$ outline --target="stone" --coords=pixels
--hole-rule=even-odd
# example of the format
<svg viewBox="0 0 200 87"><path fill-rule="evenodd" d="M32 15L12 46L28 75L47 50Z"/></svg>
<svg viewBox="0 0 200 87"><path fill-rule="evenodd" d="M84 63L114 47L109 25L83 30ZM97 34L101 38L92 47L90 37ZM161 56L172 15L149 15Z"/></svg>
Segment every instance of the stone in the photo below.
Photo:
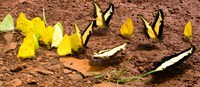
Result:
<svg viewBox="0 0 200 87"><path fill-rule="evenodd" d="M78 74L69 74L68 76L74 80L80 80L84 78L80 75Z"/></svg>
<svg viewBox="0 0 200 87"><path fill-rule="evenodd" d="M73 72L72 71L68 69L63 69L63 72L66 74Z"/></svg>
<svg viewBox="0 0 200 87"><path fill-rule="evenodd" d="M12 80L11 82L13 86L19 86L23 83L22 82L21 80L17 78L17 79Z"/></svg>
<svg viewBox="0 0 200 87"><path fill-rule="evenodd" d="M40 69L36 70L38 73L45 75L50 75L55 74L51 71L45 70L38 70Z"/></svg>

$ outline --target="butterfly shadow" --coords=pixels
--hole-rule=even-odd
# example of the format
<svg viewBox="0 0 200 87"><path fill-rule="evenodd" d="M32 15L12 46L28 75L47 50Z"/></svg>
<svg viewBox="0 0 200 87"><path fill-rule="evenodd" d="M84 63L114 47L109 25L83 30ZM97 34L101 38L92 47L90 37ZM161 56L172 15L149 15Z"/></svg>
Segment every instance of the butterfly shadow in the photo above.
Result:
<svg viewBox="0 0 200 87"><path fill-rule="evenodd" d="M154 50L159 50L159 47L155 46L157 45L151 44L139 44L136 48L136 50L145 50L149 51Z"/></svg>
<svg viewBox="0 0 200 87"><path fill-rule="evenodd" d="M191 38L189 39L185 37L182 37L182 39L185 43L192 44L192 39Z"/></svg>
<svg viewBox="0 0 200 87"><path fill-rule="evenodd" d="M172 79L177 77L178 76L179 76L185 73L191 66L188 64L183 63L179 64L177 66L171 67L159 72L152 73L152 80L146 83L149 84L147 83L152 84L160 84L164 82Z"/></svg>
<svg viewBox="0 0 200 87"><path fill-rule="evenodd" d="M108 34L109 29L108 28L104 29L100 28L97 28L92 31L94 36L104 36Z"/></svg>

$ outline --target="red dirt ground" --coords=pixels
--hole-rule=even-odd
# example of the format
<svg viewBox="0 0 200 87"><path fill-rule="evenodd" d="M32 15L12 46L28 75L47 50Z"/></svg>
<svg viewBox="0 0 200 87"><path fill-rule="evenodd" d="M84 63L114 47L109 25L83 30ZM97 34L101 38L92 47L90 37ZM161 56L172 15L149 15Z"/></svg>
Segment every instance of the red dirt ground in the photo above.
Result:
<svg viewBox="0 0 200 87"><path fill-rule="evenodd" d="M200 29L199 31L200 23L200 0L96 0L101 6L104 11L108 7L109 3L113 3L115 6L115 11L111 21L108 33L101 35L93 34L88 44L88 48L85 53L78 56L78 58L91 59L89 56L98 50L115 47L126 42L130 43L127 47L127 49L120 54L124 57L119 61L102 61L97 64L110 64L109 70L115 69L120 70L126 65L127 72L123 75L128 77L144 73L151 69L154 62L161 60L164 56L168 56L181 51L190 47L190 43L184 40L183 31L185 24L189 21L191 21L193 28L193 35L191 44L195 45L197 49L193 56L191 57L182 64L172 69L159 73L156 75L149 75L143 79L138 81L122 84L119 86L149 86L170 87L174 86L179 87L189 87L193 86L200 87L200 58L199 60L200 53L199 49L200 45ZM91 77L81 77L80 75L73 71L66 69L60 61L55 49L48 50L45 45L40 47L34 59L19 61L16 56L19 47L22 42L23 36L17 31L12 31L14 32L0 33L0 87L17 86L43 86L47 87L72 86L79 86L90 87L103 81ZM10 13L14 18L16 20L18 16L23 11L29 19L39 16L42 19L42 9L45 8L46 18L49 25L52 25L59 21L63 24L65 33L70 34L70 32L74 32L73 24L77 23L82 32L93 18L93 5L91 0L20 0L0 0L0 14L1 20L6 14ZM165 17L164 23L163 40L160 42L153 43L150 39L146 38L142 31L144 25L137 15L141 14L152 23L156 14L159 9L163 10ZM132 18L135 29L135 34L133 38L129 39L124 39L119 36L120 32L119 31L121 25L125 22L127 18ZM13 43L18 45L14 48L3 53L3 49L7 49L7 45L10 44L12 48ZM10 43L7 43L6 41L5 35L10 33L14 34L13 36L9 37ZM40 73L34 71L36 70L41 70ZM93 30L96 31L97 27Z"/></svg>

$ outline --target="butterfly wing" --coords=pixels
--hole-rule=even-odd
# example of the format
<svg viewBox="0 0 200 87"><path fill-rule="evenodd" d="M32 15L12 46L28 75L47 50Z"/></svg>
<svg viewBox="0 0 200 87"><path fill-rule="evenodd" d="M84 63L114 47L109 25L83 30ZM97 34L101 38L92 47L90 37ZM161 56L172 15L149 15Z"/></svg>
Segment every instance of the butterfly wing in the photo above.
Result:
<svg viewBox="0 0 200 87"><path fill-rule="evenodd" d="M196 49L195 46L191 46L191 47L177 54L169 56L164 58L159 62L158 62L153 70L157 72L157 71L161 71L164 70L164 69L177 64L182 62L188 58L194 53Z"/></svg>
<svg viewBox="0 0 200 87"><path fill-rule="evenodd" d="M42 29L42 31L40 37L40 41L41 41L46 45L50 45L52 43L52 39L54 31L52 26L48 26L48 27L45 28L47 29Z"/></svg>
<svg viewBox="0 0 200 87"><path fill-rule="evenodd" d="M123 50L125 50L126 44L125 42L124 44L123 44L112 49L107 50L103 50L97 53L93 53L95 54L91 57L102 58L108 58L115 55L116 54L120 51Z"/></svg>
<svg viewBox="0 0 200 87"><path fill-rule="evenodd" d="M35 52L35 50L39 48L38 40L37 39L34 33L33 32L29 32L25 38L24 39L22 44L19 49L17 56L19 58L32 58L34 56Z"/></svg>
<svg viewBox="0 0 200 87"><path fill-rule="evenodd" d="M0 25L0 31L10 31L14 29L14 22L13 18L9 13L4 19Z"/></svg>
<svg viewBox="0 0 200 87"><path fill-rule="evenodd" d="M152 28L147 20L141 16L139 16L142 20L145 25L145 31L144 32L148 38L155 39L157 38L157 35L156 35L154 30Z"/></svg>
<svg viewBox="0 0 200 87"><path fill-rule="evenodd" d="M185 38L186 36L189 40L192 35L192 25L190 21L185 25L184 32Z"/></svg>
<svg viewBox="0 0 200 87"><path fill-rule="evenodd" d="M31 32L32 30L35 34L37 38L39 38L41 33L44 28L45 30L45 25L44 21L39 18L40 17L36 17L31 20L31 21L33 24L32 28L33 27L32 29L31 27Z"/></svg>
<svg viewBox="0 0 200 87"><path fill-rule="evenodd" d="M128 18L126 22L121 26L120 31L120 32L123 37L127 37L127 38L132 36L134 28L133 25L133 23L131 18Z"/></svg>
<svg viewBox="0 0 200 87"><path fill-rule="evenodd" d="M105 20L103 14L102 10L101 9L97 3L92 4L94 5L94 18L97 20L94 21L94 25L95 27L99 27L106 28Z"/></svg>
<svg viewBox="0 0 200 87"><path fill-rule="evenodd" d="M59 54L57 55L64 56L72 53L71 48L72 50L71 45L71 41L69 36L68 35L64 35L63 39L62 40L58 46L57 52Z"/></svg>
<svg viewBox="0 0 200 87"><path fill-rule="evenodd" d="M51 47L58 47L59 43L62 41L63 37L63 28L61 23L59 21L56 25L55 24L53 28L54 30L54 34L53 35Z"/></svg>
<svg viewBox="0 0 200 87"><path fill-rule="evenodd" d="M79 47L82 48L83 47L83 43L81 34L80 30L77 25L78 24L74 23L75 31L76 29L76 34L78 35L79 43Z"/></svg>
<svg viewBox="0 0 200 87"><path fill-rule="evenodd" d="M93 22L91 22L84 31L82 35L83 46L86 47L86 46L88 42L92 32Z"/></svg>
<svg viewBox="0 0 200 87"><path fill-rule="evenodd" d="M160 9L157 14L155 21L152 26L152 27L154 30L157 36L157 38L161 39L162 37L163 28L164 24L164 15L162 10Z"/></svg>
<svg viewBox="0 0 200 87"><path fill-rule="evenodd" d="M27 19L24 13L20 13L19 17L17 19L16 24L16 28L21 31L22 31L22 32L25 36L33 27L32 28L33 24L30 20Z"/></svg>
<svg viewBox="0 0 200 87"><path fill-rule="evenodd" d="M105 21L106 25L108 26L114 12L114 4L110 4L109 7L103 14Z"/></svg>
<svg viewBox="0 0 200 87"><path fill-rule="evenodd" d="M71 47L74 52L78 52L79 47L79 43L80 41L77 33L75 33L70 36L71 43Z"/></svg>

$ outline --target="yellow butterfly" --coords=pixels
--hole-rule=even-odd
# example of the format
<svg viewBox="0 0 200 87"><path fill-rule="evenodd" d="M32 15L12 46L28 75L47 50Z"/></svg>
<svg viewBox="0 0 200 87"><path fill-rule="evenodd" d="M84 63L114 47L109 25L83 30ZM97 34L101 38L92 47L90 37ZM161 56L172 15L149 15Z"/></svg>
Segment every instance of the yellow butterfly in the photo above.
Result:
<svg viewBox="0 0 200 87"><path fill-rule="evenodd" d="M34 55L35 53L35 49L36 51L39 47L38 41L37 38L33 32L29 32L24 39L22 44L19 49L17 57L20 58L32 58Z"/></svg>
<svg viewBox="0 0 200 87"><path fill-rule="evenodd" d="M145 33L147 37L152 39L153 40L158 40L162 38L162 35L164 23L164 15L162 10L160 9L158 12L157 16L156 17L155 21L151 27L150 25L146 19L141 16L140 17L144 23L145 25Z"/></svg>
<svg viewBox="0 0 200 87"><path fill-rule="evenodd" d="M33 27L33 23L29 20L27 19L24 13L20 13L19 17L17 18L16 27L17 29L21 30L24 35L26 35L30 30L34 30L32 29Z"/></svg>
<svg viewBox="0 0 200 87"><path fill-rule="evenodd" d="M58 55L63 56L70 54L72 54L72 52L71 47L72 49L71 44L71 40L69 36L65 34L62 40L58 46L58 47L57 51Z"/></svg>
<svg viewBox="0 0 200 87"><path fill-rule="evenodd" d="M33 31L38 39L39 39L40 35L40 33L41 33L44 28L45 30L45 25L44 21L43 21L38 17L36 17L32 19L31 22L33 23L33 27L31 31Z"/></svg>
<svg viewBox="0 0 200 87"><path fill-rule="evenodd" d="M46 29L42 29L42 31L40 37L40 41L44 42L43 43L43 44L48 45L50 45L52 43L52 39L54 31L52 26L48 26Z"/></svg>
<svg viewBox="0 0 200 87"><path fill-rule="evenodd" d="M70 36L72 50L75 52L77 52L79 48L79 42L81 42L79 38L77 33L75 33Z"/></svg>
<svg viewBox="0 0 200 87"><path fill-rule="evenodd" d="M54 34L53 35L51 47L58 47L59 43L62 41L63 35L63 28L61 23L59 22L55 24L53 28L54 30Z"/></svg>
<svg viewBox="0 0 200 87"><path fill-rule="evenodd" d="M10 31L14 29L14 22L13 17L9 14L7 15L6 16L2 22L1 24L0 22L0 31Z"/></svg>
<svg viewBox="0 0 200 87"><path fill-rule="evenodd" d="M134 28L133 23L131 18L128 18L126 22L121 26L120 31L121 35L128 38L129 37L131 37L134 31Z"/></svg>
<svg viewBox="0 0 200 87"><path fill-rule="evenodd" d="M92 26L93 28L93 22L91 22L86 28L83 33L82 36L79 29L77 25L75 23L75 29L78 37L80 41L79 44L80 48L81 48L83 47L81 46L86 47L90 37L92 33L92 28L93 30Z"/></svg>
<svg viewBox="0 0 200 87"><path fill-rule="evenodd" d="M112 17L114 10L114 5L112 4L110 4L108 9L104 12L103 12L97 3L92 4L94 5L94 17L96 20L94 22L94 26L97 27L97 26L103 28L107 28Z"/></svg>
<svg viewBox="0 0 200 87"><path fill-rule="evenodd" d="M190 21L185 25L184 32L185 38L186 36L189 40L191 38L192 34L192 25Z"/></svg>

